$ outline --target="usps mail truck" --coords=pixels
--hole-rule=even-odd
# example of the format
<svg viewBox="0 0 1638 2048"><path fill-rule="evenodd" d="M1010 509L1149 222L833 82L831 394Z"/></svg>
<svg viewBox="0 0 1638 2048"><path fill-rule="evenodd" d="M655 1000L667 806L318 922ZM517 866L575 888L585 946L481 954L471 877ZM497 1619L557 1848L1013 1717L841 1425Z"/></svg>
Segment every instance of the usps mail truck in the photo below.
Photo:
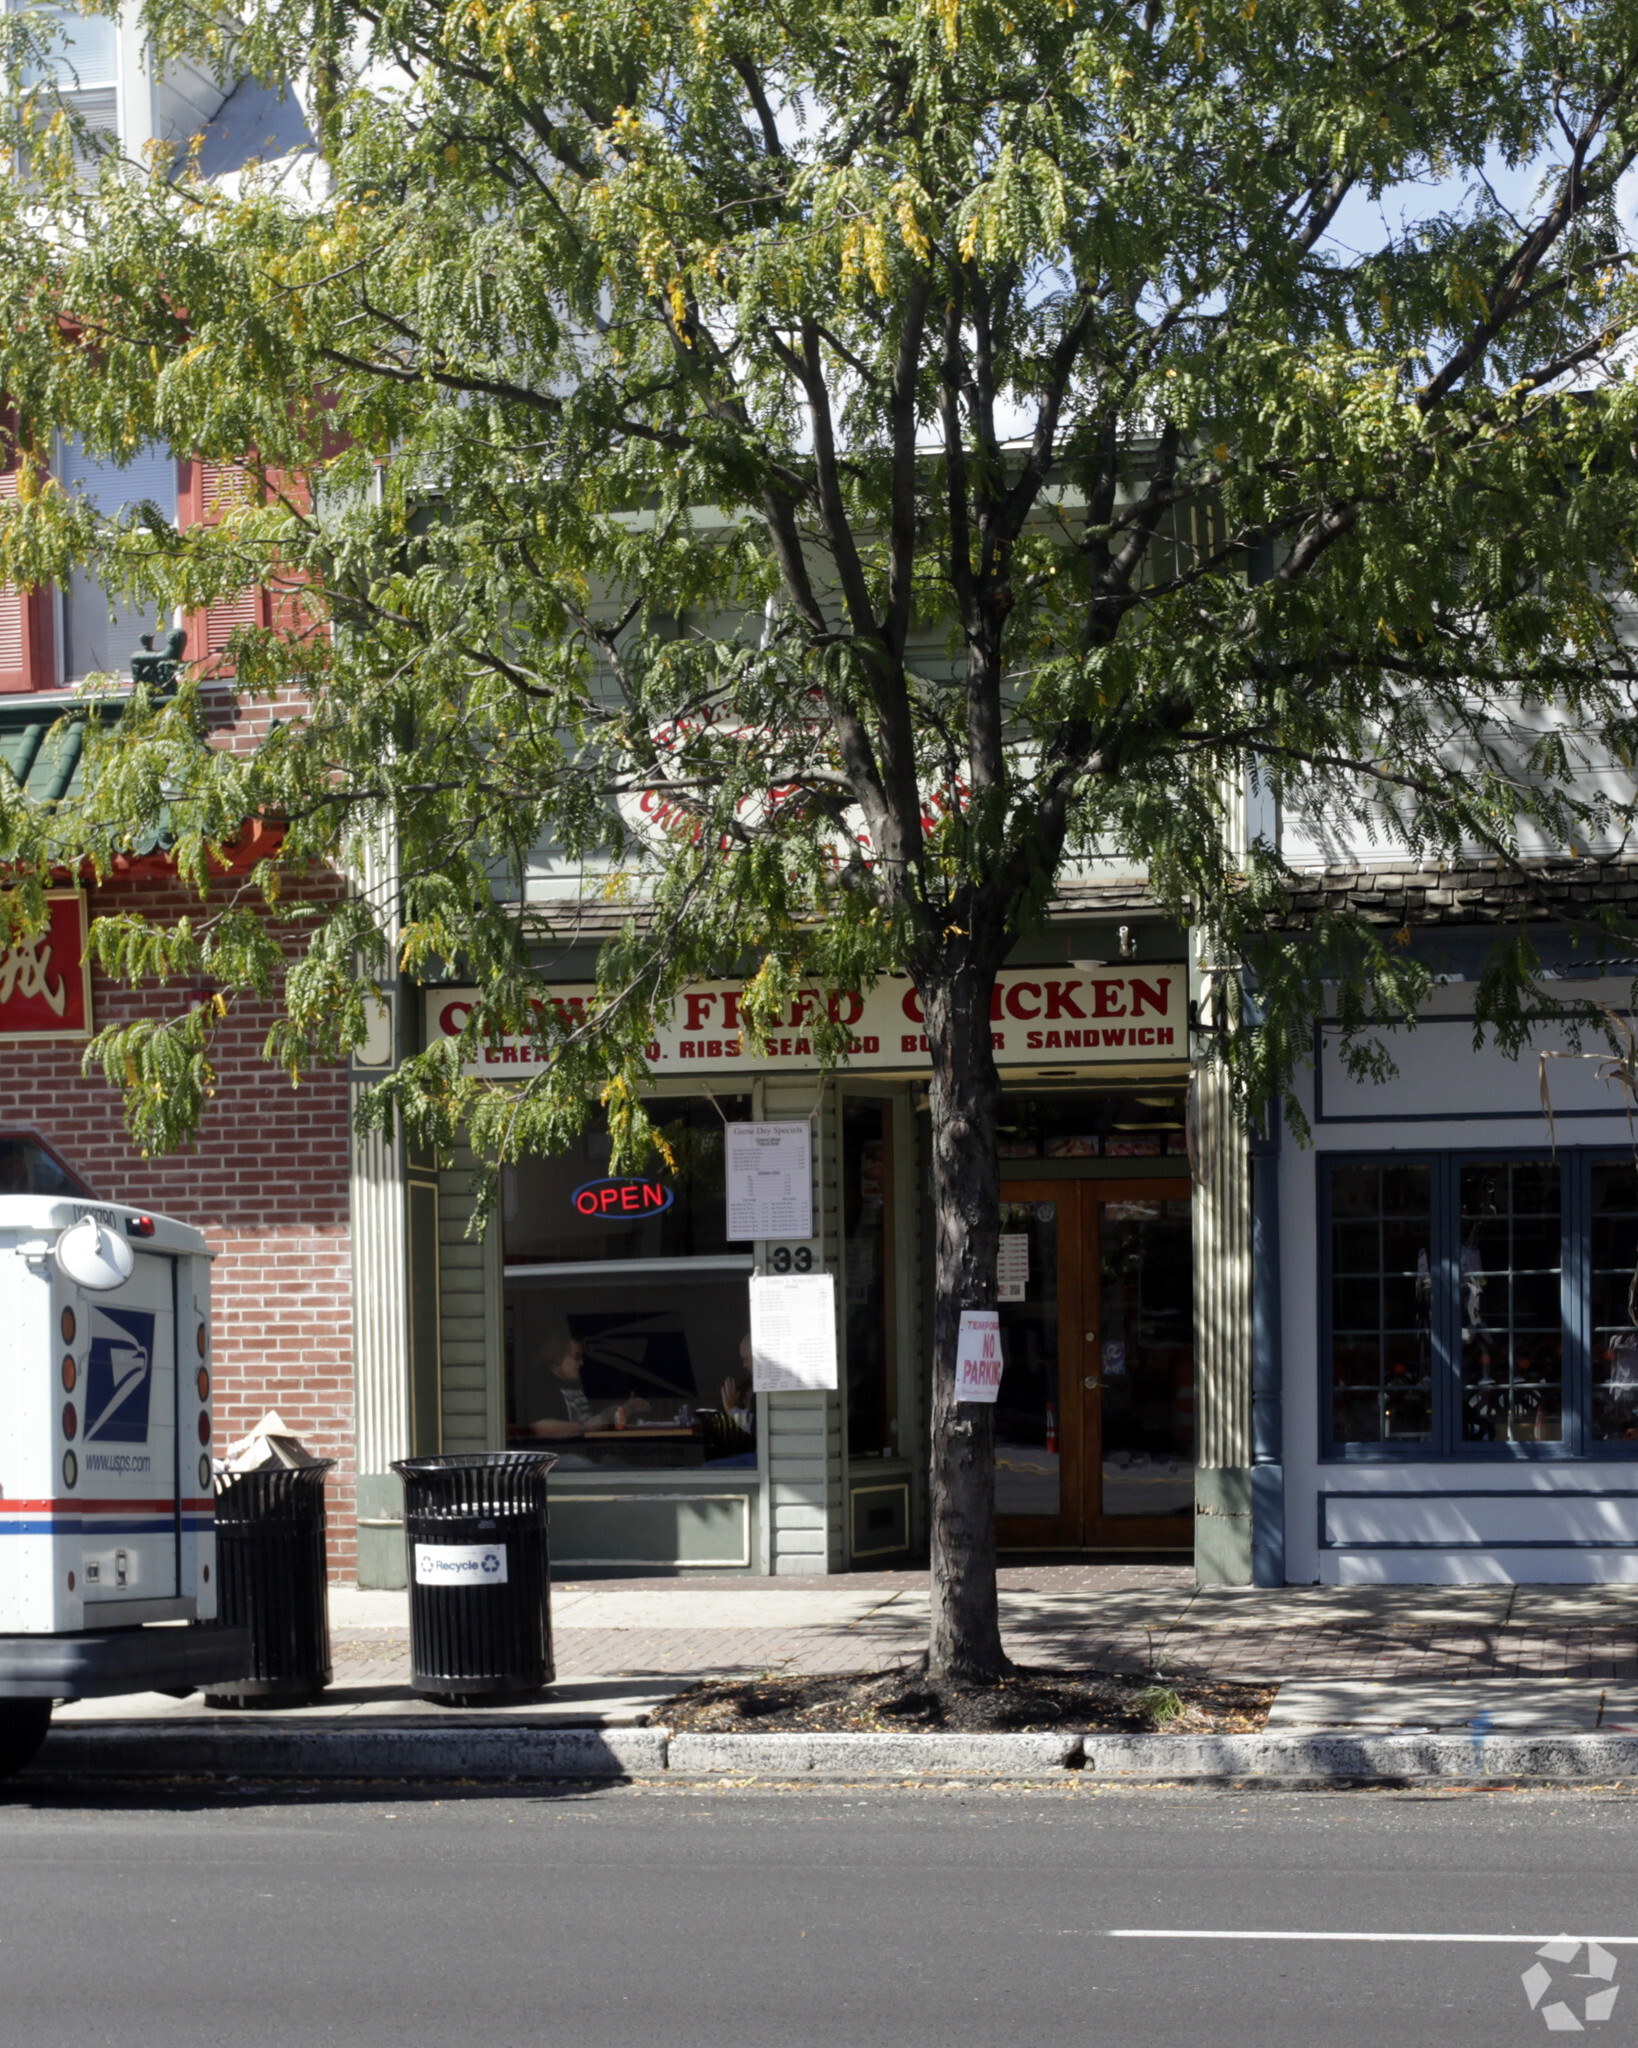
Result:
<svg viewBox="0 0 1638 2048"><path fill-rule="evenodd" d="M99 1202L52 1195L0 1195L0 1774L22 1767L44 1741L54 1701L149 1691L177 1694L243 1676L250 1666L247 1634L217 1626L212 1465L210 1257L204 1236L188 1225Z"/></svg>

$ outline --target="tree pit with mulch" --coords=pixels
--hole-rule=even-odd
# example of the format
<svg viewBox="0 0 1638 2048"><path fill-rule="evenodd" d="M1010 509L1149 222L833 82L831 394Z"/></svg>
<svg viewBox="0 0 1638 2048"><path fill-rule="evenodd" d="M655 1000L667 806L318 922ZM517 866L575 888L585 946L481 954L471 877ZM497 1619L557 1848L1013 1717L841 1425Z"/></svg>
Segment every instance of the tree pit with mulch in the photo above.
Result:
<svg viewBox="0 0 1638 2048"><path fill-rule="evenodd" d="M1262 1731L1277 1687L1177 1675L1143 1678L1084 1671L1015 1668L995 1685L935 1683L915 1668L872 1673L712 1680L699 1683L655 1711L651 1721L688 1733L825 1732L898 1733L905 1732L985 1733L1049 1731L1070 1728L1092 1732L1248 1733Z"/></svg>

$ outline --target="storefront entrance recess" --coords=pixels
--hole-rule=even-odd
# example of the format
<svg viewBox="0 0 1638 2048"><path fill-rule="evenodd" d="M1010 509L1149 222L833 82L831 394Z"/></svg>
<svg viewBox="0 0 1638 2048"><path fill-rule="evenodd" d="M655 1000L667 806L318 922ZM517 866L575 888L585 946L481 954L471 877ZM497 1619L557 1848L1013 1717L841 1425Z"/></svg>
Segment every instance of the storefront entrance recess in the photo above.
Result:
<svg viewBox="0 0 1638 2048"><path fill-rule="evenodd" d="M1000 1271L1004 1372L996 1409L996 1531L1002 1547L1189 1547L1193 1539L1195 1437L1191 1211L1185 1181L1059 1180L1004 1184Z"/></svg>

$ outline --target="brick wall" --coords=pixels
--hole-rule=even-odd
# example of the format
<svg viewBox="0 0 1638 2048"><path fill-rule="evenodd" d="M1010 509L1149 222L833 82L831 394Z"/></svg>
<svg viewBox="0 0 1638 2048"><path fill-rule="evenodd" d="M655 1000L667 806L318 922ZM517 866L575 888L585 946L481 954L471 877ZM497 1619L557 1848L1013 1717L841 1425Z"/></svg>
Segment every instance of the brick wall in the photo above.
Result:
<svg viewBox="0 0 1638 2048"><path fill-rule="evenodd" d="M202 1229L216 1254L212 1276L218 1445L243 1432L272 1407L313 1451L339 1461L328 1486L331 1576L355 1577L352 1353L348 1210L347 1096L344 1069L315 1074L297 1087L259 1057L272 1014L266 1005L236 1002L215 1043L218 1091L194 1150L150 1161L141 1160L125 1132L119 1095L99 1074L81 1076L79 1044L0 1045L0 1128L35 1130L100 1197L165 1213ZM92 892L90 913L118 910L173 917L185 904L169 881L131 879ZM93 978L94 1026L151 1013L188 992L125 989L98 975Z"/></svg>

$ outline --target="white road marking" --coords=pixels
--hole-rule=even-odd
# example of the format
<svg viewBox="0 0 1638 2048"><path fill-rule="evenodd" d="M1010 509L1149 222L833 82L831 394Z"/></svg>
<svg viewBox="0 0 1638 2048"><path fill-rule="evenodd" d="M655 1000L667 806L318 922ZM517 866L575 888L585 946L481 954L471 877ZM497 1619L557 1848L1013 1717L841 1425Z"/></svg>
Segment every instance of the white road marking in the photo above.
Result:
<svg viewBox="0 0 1638 2048"><path fill-rule="evenodd" d="M1523 1934L1257 1930L1215 1930L1191 1928L1123 1928L1103 1930L1105 1938L1248 1941L1489 1944L1540 1945L1563 1942L1578 1945L1589 1941L1605 1947L1638 1945L1638 1936L1543 1934Z"/></svg>

